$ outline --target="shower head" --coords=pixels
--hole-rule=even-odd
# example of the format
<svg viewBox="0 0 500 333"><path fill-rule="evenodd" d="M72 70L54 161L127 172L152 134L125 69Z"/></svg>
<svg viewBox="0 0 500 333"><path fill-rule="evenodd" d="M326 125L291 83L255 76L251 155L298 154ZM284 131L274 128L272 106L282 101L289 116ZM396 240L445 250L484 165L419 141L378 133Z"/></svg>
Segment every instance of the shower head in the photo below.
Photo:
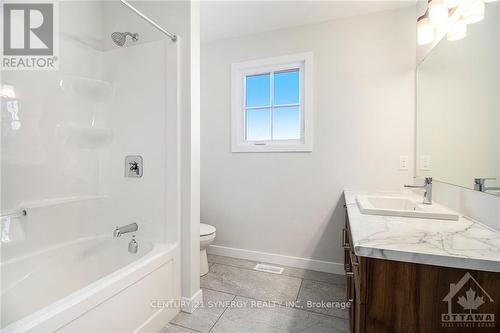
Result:
<svg viewBox="0 0 500 333"><path fill-rule="evenodd" d="M111 34L111 38L116 45L120 47L124 46L126 41L126 37L129 36L131 37L134 42L138 40L138 35L137 33L123 32L114 32Z"/></svg>

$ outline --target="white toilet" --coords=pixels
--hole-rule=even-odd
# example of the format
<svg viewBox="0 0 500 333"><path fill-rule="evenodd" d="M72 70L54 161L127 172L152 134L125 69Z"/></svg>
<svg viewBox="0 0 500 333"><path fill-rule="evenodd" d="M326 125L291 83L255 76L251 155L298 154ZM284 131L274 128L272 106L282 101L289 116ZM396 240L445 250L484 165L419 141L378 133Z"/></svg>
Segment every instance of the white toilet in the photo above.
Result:
<svg viewBox="0 0 500 333"><path fill-rule="evenodd" d="M216 236L216 228L210 225L201 223L200 226L200 276L207 274L209 270L206 250L209 245L213 242Z"/></svg>

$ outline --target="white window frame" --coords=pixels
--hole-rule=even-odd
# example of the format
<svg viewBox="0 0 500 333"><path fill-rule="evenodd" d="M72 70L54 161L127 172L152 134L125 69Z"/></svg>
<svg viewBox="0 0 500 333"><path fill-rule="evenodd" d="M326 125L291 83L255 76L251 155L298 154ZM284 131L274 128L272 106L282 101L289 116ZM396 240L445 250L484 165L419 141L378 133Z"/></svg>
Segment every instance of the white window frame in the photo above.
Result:
<svg viewBox="0 0 500 333"><path fill-rule="evenodd" d="M231 97L232 118L231 122L232 142L232 152L311 152L313 145L313 89L312 85L313 65L313 53L304 53L244 62L231 64L231 78L232 82ZM246 119L245 98L246 94L245 89L246 77L250 75L255 75L287 70L296 69L298 68L300 72L300 80L301 88L299 102L301 109L301 139L297 140L281 140L245 141Z"/></svg>

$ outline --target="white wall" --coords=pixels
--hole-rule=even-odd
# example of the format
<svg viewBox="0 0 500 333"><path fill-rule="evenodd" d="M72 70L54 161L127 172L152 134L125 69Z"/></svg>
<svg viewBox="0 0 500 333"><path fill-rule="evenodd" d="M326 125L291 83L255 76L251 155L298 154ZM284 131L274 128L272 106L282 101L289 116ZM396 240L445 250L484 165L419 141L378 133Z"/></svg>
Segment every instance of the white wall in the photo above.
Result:
<svg viewBox="0 0 500 333"><path fill-rule="evenodd" d="M399 171L399 155L414 156L414 124L415 12L415 7L403 9L271 32L234 39L222 40L202 45L201 144L201 206L202 222L214 225L217 229L216 245L338 263L342 262L340 239L344 218L342 192L344 188L381 189L400 189L403 184L412 181L413 170ZM230 63L302 52L314 52L314 147L312 153L230 153Z"/></svg>

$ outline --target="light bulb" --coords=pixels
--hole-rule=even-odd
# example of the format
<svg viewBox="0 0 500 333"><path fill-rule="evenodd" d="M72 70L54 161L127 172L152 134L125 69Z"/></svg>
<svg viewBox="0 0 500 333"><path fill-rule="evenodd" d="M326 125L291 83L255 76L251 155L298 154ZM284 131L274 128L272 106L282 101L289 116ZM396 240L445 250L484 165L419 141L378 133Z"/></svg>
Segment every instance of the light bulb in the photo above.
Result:
<svg viewBox="0 0 500 333"><path fill-rule="evenodd" d="M440 0L433 0L429 5L429 19L430 23L434 28L439 29L445 28L448 22L448 7Z"/></svg>
<svg viewBox="0 0 500 333"><path fill-rule="evenodd" d="M485 3L481 0L475 0L464 13L463 16L463 21L467 24L471 24L476 23L484 19L485 13Z"/></svg>
<svg viewBox="0 0 500 333"><path fill-rule="evenodd" d="M444 4L445 4L447 8L454 8L458 6L459 4L460 6L461 0L444 0Z"/></svg>
<svg viewBox="0 0 500 333"><path fill-rule="evenodd" d="M430 43L433 42L434 38L434 29L430 23L428 18L424 16L420 18L419 19L417 23L417 40L419 45L425 45Z"/></svg>
<svg viewBox="0 0 500 333"><path fill-rule="evenodd" d="M447 34L447 40L450 41L456 41L465 38L467 34L467 24L461 19L456 22L453 25Z"/></svg>

